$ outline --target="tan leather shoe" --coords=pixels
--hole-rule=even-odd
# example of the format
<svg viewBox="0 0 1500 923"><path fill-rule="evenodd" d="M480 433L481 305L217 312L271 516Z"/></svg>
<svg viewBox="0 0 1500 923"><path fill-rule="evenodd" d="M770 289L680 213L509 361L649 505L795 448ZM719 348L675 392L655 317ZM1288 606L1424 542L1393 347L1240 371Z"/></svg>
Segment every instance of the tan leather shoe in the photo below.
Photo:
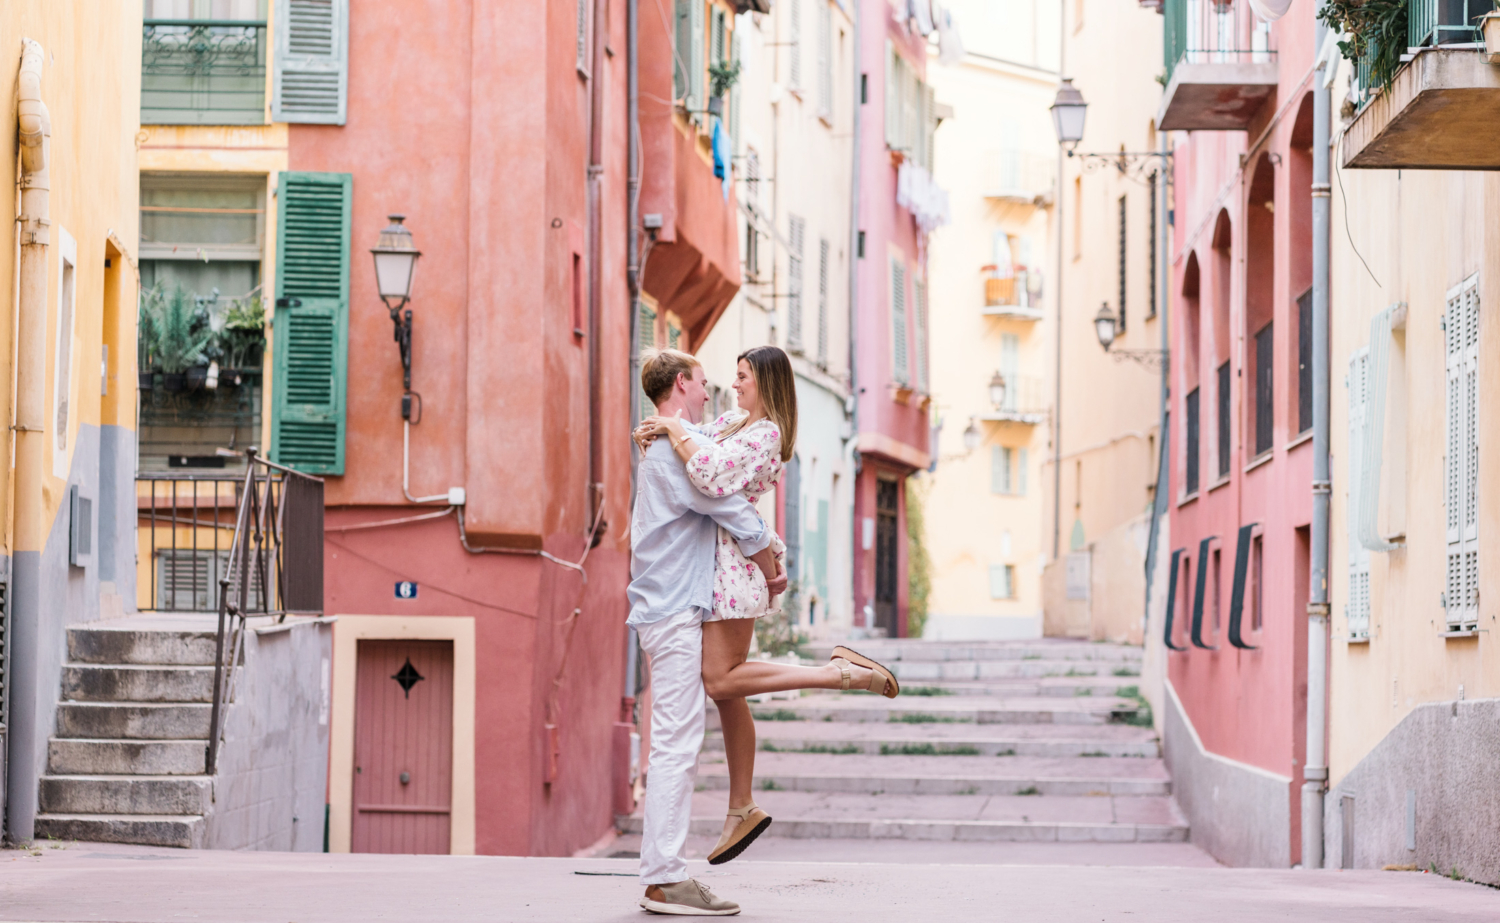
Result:
<svg viewBox="0 0 1500 923"><path fill-rule="evenodd" d="M833 649L831 661L840 668L843 678L841 689L850 689L851 675L847 665L852 663L871 670L873 674L867 690L894 699L899 693L899 684L891 671L879 663L844 646L840 645Z"/></svg>
<svg viewBox="0 0 1500 923"><path fill-rule="evenodd" d="M673 915L720 916L737 914L741 911L738 904L718 898L705 886L692 878L679 883L651 885L647 888L646 895L639 903L642 908L654 913Z"/></svg>
<svg viewBox="0 0 1500 923"><path fill-rule="evenodd" d="M722 836L706 860L712 865L723 864L737 857L762 833L770 826L773 818L753 803L741 809L727 809L726 814L742 818L732 831Z"/></svg>

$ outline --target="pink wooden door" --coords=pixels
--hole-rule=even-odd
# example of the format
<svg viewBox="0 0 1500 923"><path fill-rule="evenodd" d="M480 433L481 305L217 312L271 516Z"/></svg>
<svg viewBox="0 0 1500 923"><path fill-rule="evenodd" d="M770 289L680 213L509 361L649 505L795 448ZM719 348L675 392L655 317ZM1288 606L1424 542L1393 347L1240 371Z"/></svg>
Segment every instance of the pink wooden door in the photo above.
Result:
<svg viewBox="0 0 1500 923"><path fill-rule="evenodd" d="M404 641L360 640L357 657L352 852L419 854L447 854L450 848L452 761L453 651L452 641Z"/></svg>

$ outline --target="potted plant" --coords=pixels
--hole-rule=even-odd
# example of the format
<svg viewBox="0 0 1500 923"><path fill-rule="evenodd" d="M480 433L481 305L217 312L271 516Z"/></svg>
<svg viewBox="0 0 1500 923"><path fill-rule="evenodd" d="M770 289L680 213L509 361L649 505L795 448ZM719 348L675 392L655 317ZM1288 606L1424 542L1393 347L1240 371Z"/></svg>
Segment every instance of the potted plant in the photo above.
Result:
<svg viewBox="0 0 1500 923"><path fill-rule="evenodd" d="M191 296L179 284L170 292L145 300L144 305L153 316L150 323L154 336L151 353L154 364L162 373L164 391L181 391L186 384L186 372L201 361L203 351L208 345L212 335L209 329L197 329L196 306Z"/></svg>
<svg viewBox="0 0 1500 923"><path fill-rule="evenodd" d="M265 340L265 309L259 294L253 293L243 298L232 300L223 317L222 329L219 333L219 344L223 354L221 364L224 374L231 382L235 378L226 376L229 371L258 373L262 362Z"/></svg>

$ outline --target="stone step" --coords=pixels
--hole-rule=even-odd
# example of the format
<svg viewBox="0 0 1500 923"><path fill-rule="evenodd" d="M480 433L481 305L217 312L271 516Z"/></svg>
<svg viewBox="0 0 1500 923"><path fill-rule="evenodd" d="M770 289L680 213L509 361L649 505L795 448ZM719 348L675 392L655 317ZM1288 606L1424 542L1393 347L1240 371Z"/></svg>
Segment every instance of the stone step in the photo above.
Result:
<svg viewBox="0 0 1500 923"><path fill-rule="evenodd" d="M50 773L60 775L126 775L149 776L172 775L190 776L203 773L205 766L205 740L105 740L54 738L48 742L48 767Z"/></svg>
<svg viewBox="0 0 1500 923"><path fill-rule="evenodd" d="M1137 712L1136 702L1110 696L1056 697L941 696L888 699L871 695L815 695L793 700L752 705L752 714L758 721L775 720L838 722L881 722L911 724L933 723L1102 725L1114 720L1127 720Z"/></svg>
<svg viewBox="0 0 1500 923"><path fill-rule="evenodd" d="M1122 758L1070 758L1054 759L1012 756L998 757L971 755L852 755L834 756L799 753L759 753L755 765L755 787L770 791L861 793L872 795L1022 795L1031 796L1170 795L1170 781L1161 760ZM708 791L728 791L729 775L721 753L706 753L698 768L698 785Z"/></svg>
<svg viewBox="0 0 1500 923"><path fill-rule="evenodd" d="M1069 797L1065 796L887 795L878 798L850 794L756 791L756 802L774 818L765 836L801 838L882 838L936 840L1116 842L1186 842L1189 827L1168 796ZM722 830L726 797L722 792L695 792L690 830L693 834L716 835ZM616 824L621 833L641 832L640 812L628 817L617 817Z"/></svg>
<svg viewBox="0 0 1500 923"><path fill-rule="evenodd" d="M154 665L69 663L63 667L63 699L74 701L136 702L211 702L214 671L211 666L164 666Z"/></svg>
<svg viewBox="0 0 1500 923"><path fill-rule="evenodd" d="M867 639L850 642L848 646L858 652L888 665L896 661L1001 661L1005 660L1070 661L1089 661L1122 664L1139 664L1144 656L1141 647L1063 639L1044 639L1029 641L976 642L944 642L915 639ZM837 641L821 641L808 644L803 649L809 657L818 662L826 661Z"/></svg>
<svg viewBox="0 0 1500 923"><path fill-rule="evenodd" d="M212 778L207 776L160 776L152 777L113 775L50 775L42 777L40 787L40 809L53 814L174 815L201 815L210 812L213 799Z"/></svg>
<svg viewBox="0 0 1500 923"><path fill-rule="evenodd" d="M212 704L81 702L62 702L58 708L58 735L65 738L131 739L208 739Z"/></svg>
<svg viewBox="0 0 1500 923"><path fill-rule="evenodd" d="M1016 725L1002 728L992 725L956 724L900 724L761 721L755 725L761 750L769 752L800 752L841 754L923 753L976 753L983 756L1154 758L1160 756L1160 747L1152 729L1117 725ZM713 732L705 738L704 752L723 752L723 736Z"/></svg>
<svg viewBox="0 0 1500 923"><path fill-rule="evenodd" d="M974 681L954 681L948 680L903 682L899 698L913 700L938 698L946 695L965 695L1029 697L1117 696L1137 689L1138 678L1107 677L1061 677L997 679Z"/></svg>
<svg viewBox="0 0 1500 923"><path fill-rule="evenodd" d="M69 659L77 663L160 665L213 665L217 632L201 630L142 630L114 627L99 622L68 628L67 635Z"/></svg>
<svg viewBox="0 0 1500 923"><path fill-rule="evenodd" d="M887 665L904 685L918 684L924 681L954 681L1032 679L1051 677L1113 677L1123 685L1137 682L1140 665L1129 663L1052 660L935 661L898 660Z"/></svg>
<svg viewBox="0 0 1500 923"><path fill-rule="evenodd" d="M204 818L200 816L128 815L98 814L58 814L44 813L35 817L35 834L38 839L46 838L90 842L124 843L163 847L202 848L204 836Z"/></svg>

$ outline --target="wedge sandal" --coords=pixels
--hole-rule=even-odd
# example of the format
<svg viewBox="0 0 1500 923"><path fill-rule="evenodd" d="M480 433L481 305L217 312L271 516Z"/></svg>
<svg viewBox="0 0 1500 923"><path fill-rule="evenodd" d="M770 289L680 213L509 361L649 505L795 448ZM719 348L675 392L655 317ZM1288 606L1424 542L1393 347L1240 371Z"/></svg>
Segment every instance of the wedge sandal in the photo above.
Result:
<svg viewBox="0 0 1500 923"><path fill-rule="evenodd" d="M868 687L869 691L894 699L899 693L899 684L891 671L881 664L842 645L834 648L831 661L840 667L843 679L841 688L847 690L851 688L851 675L847 665L854 664L871 670L874 674Z"/></svg>
<svg viewBox="0 0 1500 923"><path fill-rule="evenodd" d="M727 809L726 814L742 818L731 832L722 836L707 860L712 865L723 864L737 857L761 834L771 825L773 819L755 804L751 804L741 809Z"/></svg>

